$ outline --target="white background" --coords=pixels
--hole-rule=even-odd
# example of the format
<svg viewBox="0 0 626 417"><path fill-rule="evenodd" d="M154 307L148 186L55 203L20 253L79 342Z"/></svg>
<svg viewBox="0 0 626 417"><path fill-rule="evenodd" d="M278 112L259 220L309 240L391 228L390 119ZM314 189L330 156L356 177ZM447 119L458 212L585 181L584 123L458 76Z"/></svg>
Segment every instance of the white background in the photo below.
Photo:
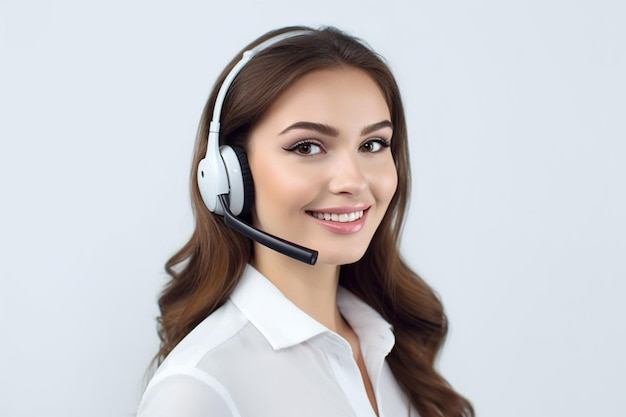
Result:
<svg viewBox="0 0 626 417"><path fill-rule="evenodd" d="M626 238L626 143L626 8L621 1L356 1L320 0L299 4L293 1L59 1L0 0L0 310L0 417L69 417L130 416L135 412L143 384L143 374L157 348L155 325L157 295L166 280L162 267L167 258L184 243L193 227L188 195L188 175L194 136L202 107L217 74L241 47L269 29L291 24L334 25L364 39L385 56L401 84L408 118L414 178L412 203L402 248L411 265L442 295L452 326L440 363L444 375L474 403L479 416L626 416L626 304Z"/></svg>

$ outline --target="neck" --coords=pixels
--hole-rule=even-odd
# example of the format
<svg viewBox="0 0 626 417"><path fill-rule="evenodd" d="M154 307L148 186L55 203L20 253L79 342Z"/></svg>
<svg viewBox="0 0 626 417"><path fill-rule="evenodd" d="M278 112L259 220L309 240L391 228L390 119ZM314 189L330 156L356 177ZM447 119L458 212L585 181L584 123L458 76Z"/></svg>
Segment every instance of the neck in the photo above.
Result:
<svg viewBox="0 0 626 417"><path fill-rule="evenodd" d="M309 265L293 259L267 248L255 242L254 247L254 258L250 263L268 279L294 304L310 316L333 331L338 332L344 324L337 306L336 299L339 276L339 266L323 264Z"/></svg>

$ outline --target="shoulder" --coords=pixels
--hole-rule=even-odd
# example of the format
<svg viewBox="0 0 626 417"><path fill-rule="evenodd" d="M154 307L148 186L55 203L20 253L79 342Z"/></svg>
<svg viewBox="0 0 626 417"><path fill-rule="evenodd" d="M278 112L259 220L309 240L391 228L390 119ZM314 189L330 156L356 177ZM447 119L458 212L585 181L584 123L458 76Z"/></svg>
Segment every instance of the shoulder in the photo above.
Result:
<svg viewBox="0 0 626 417"><path fill-rule="evenodd" d="M145 390L138 412L138 417L163 417L229 416L235 417L239 415L227 389L213 376L199 366L201 362L221 350L224 345L235 339L248 322L247 318L242 314L232 302L229 301L205 319L182 340L170 353L158 369Z"/></svg>
<svg viewBox="0 0 626 417"><path fill-rule="evenodd" d="M172 350L160 367L155 376L162 372L166 372L169 368L192 367L196 367L201 360L207 355L219 348L237 335L245 326L249 321L247 317L229 300L225 304L215 311L205 319L179 342L177 346Z"/></svg>
<svg viewBox="0 0 626 417"><path fill-rule="evenodd" d="M229 394L218 381L203 372L193 369L184 368L176 372L165 375L153 384L145 393L136 417L202 417L210 415L216 417L239 417L239 414Z"/></svg>

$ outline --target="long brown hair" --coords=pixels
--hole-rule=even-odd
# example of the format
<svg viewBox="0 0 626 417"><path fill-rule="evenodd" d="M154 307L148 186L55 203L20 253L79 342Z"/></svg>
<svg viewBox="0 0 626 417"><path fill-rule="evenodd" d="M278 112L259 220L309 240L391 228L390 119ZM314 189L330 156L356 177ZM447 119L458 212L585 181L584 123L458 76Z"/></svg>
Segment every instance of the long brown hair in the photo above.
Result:
<svg viewBox="0 0 626 417"><path fill-rule="evenodd" d="M378 83L389 107L394 128L391 150L398 173L398 186L389 208L362 259L355 263L341 267L340 283L378 311L394 328L396 344L386 360L398 382L422 417L457 417L474 415L472 405L454 390L435 369L435 361L447 333L447 322L441 302L431 288L406 265L399 252L399 241L410 191L410 172L406 123L400 93L394 78L384 61L360 41L333 28L316 30L300 27L289 27L270 32L248 45L246 50L277 34L293 30L311 30L307 34L283 40L256 55L236 77L225 99L222 114L220 143L244 146L248 133L279 95L305 74L315 70L349 66L363 70ZM155 358L159 364L183 337L228 299L252 254L252 245L249 239L228 228L221 217L209 212L202 201L196 182L197 166L206 151L209 124L218 89L226 75L239 59L239 54L226 68L218 79L203 112L197 136L191 176L191 192L196 224L191 238L166 264L166 271L172 277L159 298L161 315L158 319L161 347Z"/></svg>

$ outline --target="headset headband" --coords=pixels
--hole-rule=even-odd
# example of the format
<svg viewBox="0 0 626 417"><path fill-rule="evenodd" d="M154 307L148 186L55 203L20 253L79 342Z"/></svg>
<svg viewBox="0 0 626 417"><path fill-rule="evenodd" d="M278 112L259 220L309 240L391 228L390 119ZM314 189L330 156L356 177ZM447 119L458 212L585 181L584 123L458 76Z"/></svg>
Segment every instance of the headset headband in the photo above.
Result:
<svg viewBox="0 0 626 417"><path fill-rule="evenodd" d="M225 78L221 85L217 95L209 128L209 142L214 138L214 144L208 143L206 154L208 156L210 147L213 147L212 151L219 154L219 140L221 113L224 100L227 93L231 85L235 78L241 70L248 62L252 58L258 53L283 40L293 37L312 33L310 30L298 30L284 33L268 39L262 42L251 49L243 52L241 60L237 62Z"/></svg>

